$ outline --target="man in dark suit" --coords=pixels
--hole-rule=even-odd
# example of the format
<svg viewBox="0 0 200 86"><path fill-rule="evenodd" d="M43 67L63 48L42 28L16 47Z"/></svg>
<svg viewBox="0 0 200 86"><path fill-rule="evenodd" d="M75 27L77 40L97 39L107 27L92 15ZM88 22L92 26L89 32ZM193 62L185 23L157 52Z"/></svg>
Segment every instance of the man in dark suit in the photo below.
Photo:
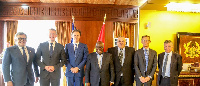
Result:
<svg viewBox="0 0 200 86"><path fill-rule="evenodd" d="M149 43L151 42L150 40L150 36L144 35L146 36L142 36L142 38L141 43L143 44L143 48L140 49L136 51L134 58L134 63L135 67L134 65L136 75L135 76L136 82L136 86L150 86L152 85L152 81L154 78L154 74L156 70L157 66L157 52L149 48Z"/></svg>
<svg viewBox="0 0 200 86"><path fill-rule="evenodd" d="M63 44L62 46L61 44L56 42L55 39L57 37L56 30L54 29L49 29L49 38L50 40L46 42L42 43L40 43L39 47L38 47L36 55L37 55L37 62L40 67L40 86L50 86L50 82L51 84L51 86L60 86L61 70L61 68L64 64L66 60L65 55Z"/></svg>
<svg viewBox="0 0 200 86"><path fill-rule="evenodd" d="M65 47L65 51L67 60L65 64L67 68L66 69L66 75L65 73L67 80L67 86L81 86L83 82L84 70L84 66L85 66L88 54L88 50L87 45L79 42L80 37L81 35L81 31L79 30L73 30L71 34L73 39L73 43L66 44Z"/></svg>
<svg viewBox="0 0 200 86"><path fill-rule="evenodd" d="M178 84L178 77L182 69L182 56L173 52L172 53L173 45L173 44L171 40L166 40L164 43L164 50L166 51L158 55L158 66L159 70L158 77L158 81L157 81L159 86L177 86Z"/></svg>
<svg viewBox="0 0 200 86"><path fill-rule="evenodd" d="M86 86L112 86L114 83L115 74L114 71L114 66L112 58L112 55L108 53L102 51L104 51L104 46L103 42L99 41L96 44L96 52L94 52L88 55L86 66L85 74L85 78Z"/></svg>
<svg viewBox="0 0 200 86"><path fill-rule="evenodd" d="M22 32L18 32L15 36L15 40L16 44L15 46L9 47L7 48L3 58L3 62L2 66L4 81L6 82L6 86L34 86L34 81L36 82L38 81L39 72L38 71L38 66L36 65L35 58L35 50L33 48L26 46L27 39L27 35L26 34ZM37 76L36 81L35 81L34 76L33 70L32 67L32 63L34 66L34 70L36 78Z"/></svg>
<svg viewBox="0 0 200 86"><path fill-rule="evenodd" d="M134 55L135 51L134 48L130 47L125 47L126 41L124 37L119 37L117 41L117 45L118 46L114 47L108 49L108 53L111 53L113 58L113 61L115 69L115 80L114 85L117 86L132 86L134 82Z"/></svg>

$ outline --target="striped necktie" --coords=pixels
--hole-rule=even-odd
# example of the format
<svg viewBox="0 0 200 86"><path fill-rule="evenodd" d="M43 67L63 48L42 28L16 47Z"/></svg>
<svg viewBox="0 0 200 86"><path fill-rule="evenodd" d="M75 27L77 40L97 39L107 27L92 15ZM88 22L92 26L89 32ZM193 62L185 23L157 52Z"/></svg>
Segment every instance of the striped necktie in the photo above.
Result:
<svg viewBox="0 0 200 86"><path fill-rule="evenodd" d="M162 76L165 77L166 69L168 58L169 53L168 55L167 53L164 64L163 65L163 69Z"/></svg>

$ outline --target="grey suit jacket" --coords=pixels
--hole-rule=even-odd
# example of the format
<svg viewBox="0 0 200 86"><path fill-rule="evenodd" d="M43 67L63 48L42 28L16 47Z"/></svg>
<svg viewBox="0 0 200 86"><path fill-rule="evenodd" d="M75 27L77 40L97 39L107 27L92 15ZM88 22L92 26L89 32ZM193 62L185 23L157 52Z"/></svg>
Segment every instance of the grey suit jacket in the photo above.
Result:
<svg viewBox="0 0 200 86"><path fill-rule="evenodd" d="M29 47L27 47L27 48L29 55L29 61L27 62L23 56L18 46L14 46L7 48L5 53L3 59L2 67L4 80L5 82L12 81L14 85L15 86L23 86L27 83L27 79L29 79L29 83L32 84L34 84L34 75L32 67L33 64L34 66L34 70L36 78L37 77L39 76L38 67L36 64L35 59L35 50L33 48Z"/></svg>
<svg viewBox="0 0 200 86"><path fill-rule="evenodd" d="M137 50L134 57L134 64L135 70L136 76L135 74L136 83L141 83L140 79L138 78L142 76L143 77L151 76L152 78L148 83L147 81L147 85L150 86L152 81L154 78L154 74L156 70L157 66L157 52L149 48L149 52L148 63L147 72L146 69L146 61L143 48L142 48L138 50Z"/></svg>
<svg viewBox="0 0 200 86"><path fill-rule="evenodd" d="M170 69L170 82L171 86L177 86L178 84L178 77L182 69L182 64L183 66L182 60L182 56L176 53L172 52L171 62ZM159 70L157 82L159 82L156 84L160 85L161 84L162 74L163 59L164 59L165 52L164 52L158 55L158 66Z"/></svg>
<svg viewBox="0 0 200 86"><path fill-rule="evenodd" d="M121 76L121 73L123 73L123 76L126 86L132 86L134 82L134 77L135 73L134 68L134 55L135 51L134 48L130 47L127 47L126 45L125 50L125 58L123 66L121 66L120 61L118 55L118 47L116 47L108 48L108 53L111 53L113 58L113 61L115 69L115 81L114 85L117 86L118 86Z"/></svg>
<svg viewBox="0 0 200 86"><path fill-rule="evenodd" d="M40 67L40 77L44 78L45 77L49 74L52 74L50 75L54 77L51 78L58 79L61 77L61 67L64 66L65 61L66 61L64 49L63 45L59 44L60 43L55 43L54 51L53 52L52 56L50 56L49 47L49 42L43 42L45 43L40 43L40 44L37 50L36 55L37 59L37 63ZM46 70L45 67L46 66L54 66L54 70L55 68L54 72L51 73Z"/></svg>
<svg viewBox="0 0 200 86"><path fill-rule="evenodd" d="M77 50L78 54L76 58L75 56L74 45L73 43L68 43L70 44L66 44L65 47L65 51L67 60L65 64L67 68L66 69L66 77L74 77L72 76L79 77L83 77L84 75L84 67L86 63L88 54L88 49L86 44L80 43L79 42L78 48L78 52ZM77 67L81 70L77 73L73 73L69 70L73 67Z"/></svg>
<svg viewBox="0 0 200 86"><path fill-rule="evenodd" d="M112 58L112 55L108 53L103 53L102 63L101 70L99 67L97 56L96 52L89 54L88 58L87 59L85 74L85 81L86 83L90 83L91 85L92 86L108 86L110 85L110 81L113 82L114 82L115 76L114 70L114 66ZM101 81L101 85L99 85L100 79Z"/></svg>

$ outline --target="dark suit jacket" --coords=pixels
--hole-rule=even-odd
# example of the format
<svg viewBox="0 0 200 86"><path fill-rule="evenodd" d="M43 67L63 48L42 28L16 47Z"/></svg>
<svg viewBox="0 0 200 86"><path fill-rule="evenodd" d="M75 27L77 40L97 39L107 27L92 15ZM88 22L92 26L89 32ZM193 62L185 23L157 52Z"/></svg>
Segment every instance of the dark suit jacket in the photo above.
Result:
<svg viewBox="0 0 200 86"><path fill-rule="evenodd" d="M178 84L178 77L182 69L182 64L183 66L182 61L182 56L173 52L172 53L171 61L170 70L170 80L171 86L177 86ZM164 51L163 53L159 54L158 57L158 66L159 70L158 77L158 85L160 85L162 76L162 71L163 61L165 53Z"/></svg>
<svg viewBox="0 0 200 86"><path fill-rule="evenodd" d="M75 75L75 77L83 77L84 75L84 66L85 66L88 54L88 49L86 44L80 43L79 42L78 48L78 52L77 50L78 54L76 58L74 52L74 44L72 43L68 43L70 44L66 44L65 47L65 52L67 60L65 64L67 68L66 69L66 74L64 74L68 77L73 77ZM81 70L79 72L75 74L71 72L70 69L73 67L77 67Z"/></svg>
<svg viewBox="0 0 200 86"><path fill-rule="evenodd" d="M64 66L65 61L66 61L64 49L63 45L59 44L60 43L55 43L55 45L52 56L50 56L49 47L49 42L43 42L45 43L40 43L39 47L38 47L36 55L37 57L37 62L40 67L40 77L45 78L47 75L52 74L50 75L54 77L51 77L55 79L60 79L61 75L61 67ZM46 66L54 66L54 70L55 68L54 72L51 72L51 73L46 70L45 67ZM42 56L42 61L41 59Z"/></svg>
<svg viewBox="0 0 200 86"><path fill-rule="evenodd" d="M141 85L141 82L139 78L140 77L142 76L143 77L151 76L152 78L148 83L147 81L147 85L150 86L152 81L154 78L154 74L156 70L157 66L157 52L149 48L149 52L148 63L147 71L145 74L146 66L146 61L143 48L142 48L138 50L137 50L134 57L134 64L135 70L136 76L135 74L136 83L140 83Z"/></svg>
<svg viewBox="0 0 200 86"><path fill-rule="evenodd" d="M114 67L112 57L112 55L108 53L103 53L102 63L101 70L99 67L98 60L96 52L89 54L88 58L87 59L85 74L85 81L86 83L90 83L91 85L92 86L99 86L99 83L101 79L101 84L100 86L108 86L110 85L110 81L113 82L114 82L115 75L114 71Z"/></svg>
<svg viewBox="0 0 200 86"><path fill-rule="evenodd" d="M116 47L108 48L108 53L111 53L113 58L113 61L115 69L115 81L114 85L117 86L118 86L121 76L121 73L123 73L124 80L126 85L127 86L131 85L132 86L134 82L134 73L135 75L134 70L134 55L135 51L134 48L130 47L127 47L126 45L125 50L125 58L124 62L123 67L121 66L120 61L118 55L118 47Z"/></svg>
<svg viewBox="0 0 200 86"><path fill-rule="evenodd" d="M13 46L8 48L7 48L3 58L3 62L2 67L4 80L5 82L12 81L15 86L23 86L27 83L27 79L29 79L29 83L32 84L33 84L35 80L34 79L34 75L32 67L32 63L34 66L34 71L37 78L39 76L38 67L36 64L35 59L35 51L34 49L30 47L26 47L28 51L29 55L29 60L27 64L27 62L23 56L18 46ZM11 66L11 71L10 69Z"/></svg>

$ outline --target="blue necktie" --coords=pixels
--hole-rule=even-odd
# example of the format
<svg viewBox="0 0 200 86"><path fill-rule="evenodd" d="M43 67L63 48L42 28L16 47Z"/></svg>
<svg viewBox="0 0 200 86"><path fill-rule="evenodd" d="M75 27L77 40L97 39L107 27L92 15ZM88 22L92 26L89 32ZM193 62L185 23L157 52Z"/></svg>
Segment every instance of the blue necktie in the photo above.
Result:
<svg viewBox="0 0 200 86"><path fill-rule="evenodd" d="M147 72L148 63L148 59L149 53L147 49L145 49L145 54L146 66L146 70Z"/></svg>
<svg viewBox="0 0 200 86"><path fill-rule="evenodd" d="M22 47L23 52L23 56L27 63L27 58L24 47Z"/></svg>
<svg viewBox="0 0 200 86"><path fill-rule="evenodd" d="M164 64L163 63L163 67L162 76L165 77L166 69L168 58L169 53L168 55L167 53Z"/></svg>
<svg viewBox="0 0 200 86"><path fill-rule="evenodd" d="M53 52L53 43L50 43L51 47L50 45L50 56L52 56Z"/></svg>
<svg viewBox="0 0 200 86"><path fill-rule="evenodd" d="M78 47L76 43L75 46L75 57L77 57L77 52L78 54L77 50L78 52Z"/></svg>

